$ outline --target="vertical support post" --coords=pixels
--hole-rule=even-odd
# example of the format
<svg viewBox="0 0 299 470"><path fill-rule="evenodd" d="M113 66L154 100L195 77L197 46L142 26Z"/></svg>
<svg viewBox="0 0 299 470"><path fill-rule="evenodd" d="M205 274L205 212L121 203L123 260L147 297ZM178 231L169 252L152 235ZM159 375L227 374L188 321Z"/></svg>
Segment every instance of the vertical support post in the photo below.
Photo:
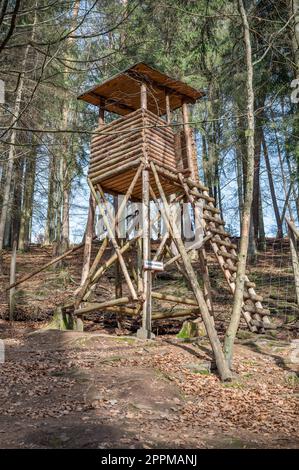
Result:
<svg viewBox="0 0 299 470"><path fill-rule="evenodd" d="M99 116L98 123L99 127L102 127L105 123L105 115L104 102L102 99L100 102L99 112Z"/></svg>
<svg viewBox="0 0 299 470"><path fill-rule="evenodd" d="M154 337L151 331L152 309L151 301L152 275L151 270L145 268L144 264L146 260L150 260L151 253L150 240L150 202L149 189L150 185L149 176L149 170L144 169L142 173L142 213L143 235L143 304L142 327L137 332L137 337L144 339L150 339Z"/></svg>
<svg viewBox="0 0 299 470"><path fill-rule="evenodd" d="M143 247L142 245L143 267L142 271L143 277L142 281L143 287L143 303L142 326L137 332L137 337L144 339L150 339L154 337L151 331L151 320L152 310L151 299L152 277L151 271L145 268L145 261L150 259L151 254L150 239L150 192L149 194L150 182L148 164L149 164L145 144L145 138L143 143L144 149L144 157L146 166L142 172L142 211ZM141 93L140 95L141 109L147 109L147 89L145 83L141 83Z"/></svg>
<svg viewBox="0 0 299 470"><path fill-rule="evenodd" d="M121 270L119 262L119 260L118 259L115 263L115 297L118 298L122 297L122 285ZM115 227L115 235L117 243L121 246L122 242L119 238L117 234L118 234L118 209L119 211L118 197L116 196L115 195L113 200L114 206Z"/></svg>
<svg viewBox="0 0 299 470"><path fill-rule="evenodd" d="M167 124L171 124L171 115L170 104L169 93L166 93L165 99L166 103L166 120Z"/></svg>
<svg viewBox="0 0 299 470"><path fill-rule="evenodd" d="M141 109L147 109L147 91L146 84L142 82L141 84L140 97L140 105Z"/></svg>
<svg viewBox="0 0 299 470"><path fill-rule="evenodd" d="M186 102L184 102L182 106L182 113L184 128L186 147L188 166L189 169L191 173L190 177L194 180L195 175L194 172L194 168L192 152L192 144L190 128L189 123L188 125L189 119L188 106Z"/></svg>
<svg viewBox="0 0 299 470"><path fill-rule="evenodd" d="M207 257L206 252L204 247L203 247L198 250L198 251L200 266L203 280L204 288L204 296L207 306L212 317L214 316L213 304L212 302L211 287L208 268L207 263Z"/></svg>
<svg viewBox="0 0 299 470"><path fill-rule="evenodd" d="M141 294L143 291L142 269L142 240L140 237L137 241L136 247L137 251L137 290L138 294Z"/></svg>

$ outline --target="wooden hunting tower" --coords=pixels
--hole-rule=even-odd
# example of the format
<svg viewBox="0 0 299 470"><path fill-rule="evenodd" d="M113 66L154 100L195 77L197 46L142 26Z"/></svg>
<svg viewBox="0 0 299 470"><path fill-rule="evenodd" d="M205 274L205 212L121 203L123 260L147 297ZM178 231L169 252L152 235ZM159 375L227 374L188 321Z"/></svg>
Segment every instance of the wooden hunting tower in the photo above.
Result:
<svg viewBox="0 0 299 470"><path fill-rule="evenodd" d="M212 302L206 254L207 243L216 258L232 293L234 293L237 256L236 245L232 243L207 188L199 180L196 148L189 124L188 108L205 94L182 82L174 79L143 63L139 63L84 93L78 98L99 107L99 126L92 140L88 178L91 191L97 204L107 231L85 282L77 296L74 314L81 315L91 312L111 311L121 314L142 315L142 326L138 332L140 338L151 338L152 299L172 302L189 306L202 317L212 346L219 372L224 379L230 376L214 324ZM166 270L173 262L187 280L193 293L193 298L184 298L165 294L152 290L152 277L156 268ZM189 203L195 232L201 226L205 237L188 248L176 227L171 208L171 202ZM142 223L135 237L121 240L114 234L114 229L128 201L142 201ZM255 293L254 284L247 279L244 298L243 315L250 329L256 331L267 323L267 312L261 305L262 298ZM118 266L119 274L115 298L104 301L88 301L102 274L114 263ZM150 233L153 220L151 209L153 205L166 228L165 234L160 237L156 251L152 250ZM108 200L108 195L125 195L117 209L117 216L111 216ZM198 254L196 262L203 280L204 290L200 289L196 269L192 261L195 250ZM136 265L132 267L125 255L134 246ZM109 123L105 122L105 113L113 113L121 116ZM103 262L103 255L108 246L113 249L109 258ZM172 122L173 111L180 109L182 115L176 114L176 123Z"/></svg>

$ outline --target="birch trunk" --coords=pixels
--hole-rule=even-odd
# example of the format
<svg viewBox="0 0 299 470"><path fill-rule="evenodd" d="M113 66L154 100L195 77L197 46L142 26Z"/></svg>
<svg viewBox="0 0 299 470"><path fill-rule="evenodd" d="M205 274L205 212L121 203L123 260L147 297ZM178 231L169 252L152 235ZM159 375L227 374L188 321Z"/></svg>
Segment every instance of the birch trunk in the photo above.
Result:
<svg viewBox="0 0 299 470"><path fill-rule="evenodd" d="M255 148L254 144L255 132L254 101L253 77L252 51L251 46L250 31L246 12L244 7L243 0L238 0L238 7L242 21L245 47L246 56L247 76L246 93L247 91L247 167L246 188L242 218L242 228L237 268L234 298L231 320L225 336L224 350L226 359L229 366L232 364L234 342L239 325L243 300L247 254L249 238L252 199L253 195L254 161L254 152Z"/></svg>

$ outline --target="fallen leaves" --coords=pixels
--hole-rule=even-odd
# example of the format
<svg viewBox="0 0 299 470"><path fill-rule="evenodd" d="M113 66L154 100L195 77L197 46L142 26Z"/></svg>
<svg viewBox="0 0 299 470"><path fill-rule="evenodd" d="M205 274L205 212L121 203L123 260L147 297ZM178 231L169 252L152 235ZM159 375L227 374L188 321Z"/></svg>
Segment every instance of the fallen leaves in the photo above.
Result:
<svg viewBox="0 0 299 470"><path fill-rule="evenodd" d="M7 360L0 368L0 385L2 392L0 399L2 416L26 419L26 426L35 425L48 418L60 422L64 419L86 422L87 426L95 419L118 425L123 422L133 430L137 430L144 445L151 447L150 442L169 440L178 446L198 445L204 447L203 436L213 436L216 428L217 433L237 435L249 432L253 433L259 442L277 438L294 440L298 434L298 405L295 386L286 379L290 373L281 367L267 355L254 353L244 346L237 346L235 365L239 380L224 385L214 373L201 374L196 367L186 367L189 363L201 365L211 361L207 344L200 348L195 344L181 345L157 339L155 348L140 348L140 343L120 342L112 338L86 334L52 333L47 335L24 336L16 342L8 342ZM126 440L128 448L132 442L131 438ZM145 435L150 441L143 442ZM176 433L179 425L180 434Z"/></svg>

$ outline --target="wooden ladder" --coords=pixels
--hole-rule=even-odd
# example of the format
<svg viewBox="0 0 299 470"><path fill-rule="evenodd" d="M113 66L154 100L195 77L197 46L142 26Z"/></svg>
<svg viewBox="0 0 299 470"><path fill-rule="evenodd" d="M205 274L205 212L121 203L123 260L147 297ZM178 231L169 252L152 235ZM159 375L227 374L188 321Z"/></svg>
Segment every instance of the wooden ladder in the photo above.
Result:
<svg viewBox="0 0 299 470"><path fill-rule="evenodd" d="M196 200L203 200L203 226L205 235L213 235L209 242L220 266L223 272L231 292L234 293L235 289L235 281L238 257L236 244L232 243L229 233L224 230L225 223L220 216L220 211L214 206L214 199L210 197L206 187L200 183L195 183L193 188L190 192ZM255 290L255 283L251 282L246 274L245 280L245 284L242 314L249 328L253 332L262 331L271 325L269 318L270 311L262 306L263 297L257 294Z"/></svg>

